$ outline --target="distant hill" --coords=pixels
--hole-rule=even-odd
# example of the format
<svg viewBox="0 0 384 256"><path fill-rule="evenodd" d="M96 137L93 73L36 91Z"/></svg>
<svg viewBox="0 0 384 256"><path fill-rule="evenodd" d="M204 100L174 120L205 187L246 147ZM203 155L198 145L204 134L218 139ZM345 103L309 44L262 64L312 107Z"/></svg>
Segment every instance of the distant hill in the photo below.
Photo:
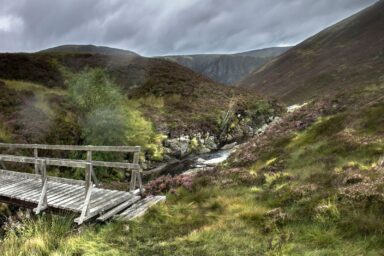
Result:
<svg viewBox="0 0 384 256"><path fill-rule="evenodd" d="M384 81L384 1L382 0L370 7L328 28L286 52L270 64L256 70L250 75L239 83L239 86L256 88L262 94L275 97L290 103L305 101L315 96L344 89L367 85Z"/></svg>
<svg viewBox="0 0 384 256"><path fill-rule="evenodd" d="M210 78L217 82L229 85L232 85L249 74L255 69L261 66L289 49L289 47L273 47L275 48L270 48L234 54L212 54L190 55L168 56L162 58L164 58L176 62Z"/></svg>
<svg viewBox="0 0 384 256"><path fill-rule="evenodd" d="M40 53L90 53L94 54L115 55L123 55L140 56L136 53L131 51L120 49L107 47L103 46L87 45L62 45L55 47L51 48L40 51Z"/></svg>

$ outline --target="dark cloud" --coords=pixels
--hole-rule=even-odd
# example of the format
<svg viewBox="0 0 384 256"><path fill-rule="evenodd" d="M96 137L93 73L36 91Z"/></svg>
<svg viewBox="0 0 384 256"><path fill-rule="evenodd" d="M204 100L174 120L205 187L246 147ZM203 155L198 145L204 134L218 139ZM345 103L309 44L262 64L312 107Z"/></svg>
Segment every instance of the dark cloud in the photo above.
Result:
<svg viewBox="0 0 384 256"><path fill-rule="evenodd" d="M233 52L272 46L296 44L311 35L375 2L375 0L231 0L69 0L0 0L0 51L33 51L62 44L91 44L104 45L132 50L144 55L156 55L190 53Z"/></svg>

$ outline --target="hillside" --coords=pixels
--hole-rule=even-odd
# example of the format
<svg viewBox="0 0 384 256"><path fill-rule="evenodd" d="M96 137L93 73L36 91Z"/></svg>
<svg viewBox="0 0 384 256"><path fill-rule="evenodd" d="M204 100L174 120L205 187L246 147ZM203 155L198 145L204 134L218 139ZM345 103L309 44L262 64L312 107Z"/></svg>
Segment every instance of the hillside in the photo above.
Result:
<svg viewBox="0 0 384 256"><path fill-rule="evenodd" d="M273 47L275 48L270 48L234 54L211 54L191 55L169 56L163 58L176 62L210 78L217 82L229 85L233 85L238 81L246 76L256 69L289 49L289 47Z"/></svg>
<svg viewBox="0 0 384 256"><path fill-rule="evenodd" d="M113 55L121 55L140 56L136 53L131 51L120 49L102 46L88 45L63 45L55 47L54 47L43 50L38 53L87 53L94 54Z"/></svg>
<svg viewBox="0 0 384 256"><path fill-rule="evenodd" d="M167 196L166 202L153 208L144 216L128 223L113 221L106 225L90 224L84 225L81 230L73 228L71 218L47 214L33 218L21 211L16 219L7 222L7 231L0 247L0 252L4 254L11 252L15 255L29 255L32 249L39 255L69 255L84 254L97 255L101 250L104 254L117 255L350 255L381 255L384 251L384 226L382 221L384 202L384 135L383 102L384 88L382 84L351 90L331 97L319 99L292 113L287 114L280 121L269 126L265 133L255 137L238 148L234 155L223 166L191 175L170 176L162 177L147 185L147 190L154 186Z"/></svg>
<svg viewBox="0 0 384 256"><path fill-rule="evenodd" d="M372 6L349 18L335 25L328 28L291 49L271 63L255 71L238 84L242 87L254 88L262 94L275 97L289 103L294 103L307 100L315 96L340 90L344 90L383 81L384 63L384 52L383 48L384 42L384 1L380 1Z"/></svg>
<svg viewBox="0 0 384 256"><path fill-rule="evenodd" d="M244 118L257 115L261 126L274 107L263 101L253 90L233 88L218 84L209 79L173 62L164 60L123 55L109 55L77 53L38 53L34 54L0 54L0 79L3 83L2 110L0 114L0 119L3 123L4 129L14 133L8 141L67 143L77 144L82 143L80 134L76 132L72 133L67 129L63 135L68 141L60 141L60 136L50 132L32 136L29 130L38 131L40 125L44 124L45 130L53 130L60 126L61 119L69 118L68 128L77 126L76 116L70 103L67 98L68 80L67 73L76 74L87 68L101 68L115 82L131 105L153 125L157 131L170 137L176 137L184 134L209 133L217 136L221 128L220 121L227 111L245 113ZM30 128L24 127L28 123L20 121L20 112L36 111L36 118L30 120ZM72 113L70 119L67 113ZM260 106L264 107L258 111Z"/></svg>

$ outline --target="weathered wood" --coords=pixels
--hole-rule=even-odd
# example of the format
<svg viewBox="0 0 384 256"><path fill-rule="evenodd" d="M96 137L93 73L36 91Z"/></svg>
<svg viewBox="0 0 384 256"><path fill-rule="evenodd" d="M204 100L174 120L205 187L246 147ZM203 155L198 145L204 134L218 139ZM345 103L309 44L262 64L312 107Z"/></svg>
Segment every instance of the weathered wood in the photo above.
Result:
<svg viewBox="0 0 384 256"><path fill-rule="evenodd" d="M86 191L86 196L83 207L81 214L77 221L76 221L79 225L83 223L86 216L89 212L89 207L92 191L92 186L89 186L87 192Z"/></svg>
<svg viewBox="0 0 384 256"><path fill-rule="evenodd" d="M87 166L85 176L85 193L87 193L89 189L90 186L92 186L92 172L93 168L91 163L87 163Z"/></svg>
<svg viewBox="0 0 384 256"><path fill-rule="evenodd" d="M131 220L141 216L151 207L157 203L165 201L165 196L150 196L136 203L129 208L125 211L117 216L118 219L127 220Z"/></svg>
<svg viewBox="0 0 384 256"><path fill-rule="evenodd" d="M0 175L12 176L13 177L18 176L16 177L31 179L35 179L39 180L40 179L40 175L27 173L23 173L5 170L0 170ZM58 177L48 176L47 175L48 181L60 183L66 183L72 185L77 185L84 186L85 182L86 181L80 180L76 180Z"/></svg>
<svg viewBox="0 0 384 256"><path fill-rule="evenodd" d="M99 182L98 181L97 177L93 168L92 169L92 173L91 171L92 177L92 179L94 183L96 186L97 187ZM87 161L91 163L92 165L92 151L88 150L90 151L87 151Z"/></svg>
<svg viewBox="0 0 384 256"><path fill-rule="evenodd" d="M35 165L35 170L33 174L29 173L23 173L6 170L4 165L0 173L0 195L4 201L13 200L16 202L24 201L27 205L38 205L34 210L37 214L48 207L51 207L80 213L80 216L74 221L80 224L96 216L102 214L106 215L100 219L112 217L116 212L122 211L139 200L138 192L143 193L141 177L142 173L139 162L140 154L140 147L121 146L123 147L97 146L41 145L35 144L31 145L23 144L8 144L0 143L0 147L14 148L33 149L33 157L0 154L0 162L4 161L31 164ZM131 184L131 192L118 191L98 188L93 186L92 181L98 183L93 166L130 169L132 170ZM57 177L51 177L47 176L47 166L60 166L76 168L84 168L86 172L85 180L81 181ZM87 152L87 160L60 159L43 157L39 157L39 149L44 150L78 150ZM133 159L132 163L126 162L116 162L94 161L92 158L93 151L110 152L133 152ZM103 213L113 208L115 208L107 214ZM135 212L140 211L136 208ZM137 186L139 189L135 190Z"/></svg>
<svg viewBox="0 0 384 256"><path fill-rule="evenodd" d="M46 164L49 166L57 166L77 168L86 168L88 162L84 160L59 159L49 158L38 158L41 159L46 160ZM141 167L136 164L130 163L114 162L96 161L92 161L92 166L105 167L116 168L137 169ZM18 156L8 155L0 155L0 161L13 162L22 163L35 164L35 158L33 157Z"/></svg>
<svg viewBox="0 0 384 256"><path fill-rule="evenodd" d="M41 213L40 212L48 207L47 198L47 184L48 186L47 178L46 167L46 163L43 159L41 162L40 160L40 170L42 182L42 190L41 194L37 208L34 209L34 212L37 214Z"/></svg>
<svg viewBox="0 0 384 256"><path fill-rule="evenodd" d="M34 152L35 164L34 163L35 167L34 165L35 169L35 174L38 174L39 173L38 158L38 149L36 148L34 148Z"/></svg>
<svg viewBox="0 0 384 256"><path fill-rule="evenodd" d="M139 188L141 196L145 195L144 194L143 186L142 181L142 172L140 169L137 173L137 178L139 186Z"/></svg>
<svg viewBox="0 0 384 256"><path fill-rule="evenodd" d="M133 170L131 173L130 188L129 187L131 193L133 191L136 189L136 170Z"/></svg>
<svg viewBox="0 0 384 256"><path fill-rule="evenodd" d="M140 200L141 197L139 196L135 196L130 199L114 208L106 213L97 218L98 221L105 221L110 218L124 210L129 207L133 204Z"/></svg>
<svg viewBox="0 0 384 256"><path fill-rule="evenodd" d="M0 143L0 147L6 148L17 149L17 148L22 149L33 149L52 150L75 151L87 151L108 152L138 152L142 149L141 148L140 146L93 146L89 145L89 146L66 145L54 145L32 144L14 144Z"/></svg>
<svg viewBox="0 0 384 256"><path fill-rule="evenodd" d="M91 209L91 210L88 215L84 218L84 221L86 221L102 213L127 200L132 197L131 196L131 195L126 194L125 196L122 196L106 202L102 205L95 209ZM76 221L74 222L79 222L79 218L78 218L74 220Z"/></svg>

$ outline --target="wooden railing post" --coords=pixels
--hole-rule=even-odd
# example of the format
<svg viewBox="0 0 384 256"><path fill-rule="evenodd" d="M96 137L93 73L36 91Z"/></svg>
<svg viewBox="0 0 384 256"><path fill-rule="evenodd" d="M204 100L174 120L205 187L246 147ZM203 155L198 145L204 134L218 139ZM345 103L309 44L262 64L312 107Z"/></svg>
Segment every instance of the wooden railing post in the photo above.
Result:
<svg viewBox="0 0 384 256"><path fill-rule="evenodd" d="M39 214L40 212L48 207L47 194L48 185L46 167L46 161L44 160L40 160L40 166L39 164L42 183L42 189L39 201L37 206L34 210L36 214Z"/></svg>
<svg viewBox="0 0 384 256"><path fill-rule="evenodd" d="M38 149L36 148L34 148L34 153L35 163L34 168L35 166L35 174L38 174L39 172L38 156Z"/></svg>
<svg viewBox="0 0 384 256"><path fill-rule="evenodd" d="M142 170L140 169L134 169L136 170L132 170L130 185L130 192L133 192L136 188L137 184L138 185L140 190L140 194L143 195L142 176L141 178L142 172ZM139 165L140 152L135 152L133 158L133 164Z"/></svg>
<svg viewBox="0 0 384 256"><path fill-rule="evenodd" d="M92 163L86 163L86 167L85 180L85 193L87 193L89 189L92 185L92 170L93 168Z"/></svg>
<svg viewBox="0 0 384 256"><path fill-rule="evenodd" d="M91 163L92 170L91 171L91 175L92 179L96 186L97 187L99 182L98 181L98 180L94 171L92 161L92 152L93 151L89 150L87 152L87 160L90 164Z"/></svg>
<svg viewBox="0 0 384 256"><path fill-rule="evenodd" d="M87 163L86 172L85 192L85 198L81 214L77 223L79 224L79 225L83 223L86 216L89 214L91 197L92 191L92 172L93 166L92 168L92 163Z"/></svg>

